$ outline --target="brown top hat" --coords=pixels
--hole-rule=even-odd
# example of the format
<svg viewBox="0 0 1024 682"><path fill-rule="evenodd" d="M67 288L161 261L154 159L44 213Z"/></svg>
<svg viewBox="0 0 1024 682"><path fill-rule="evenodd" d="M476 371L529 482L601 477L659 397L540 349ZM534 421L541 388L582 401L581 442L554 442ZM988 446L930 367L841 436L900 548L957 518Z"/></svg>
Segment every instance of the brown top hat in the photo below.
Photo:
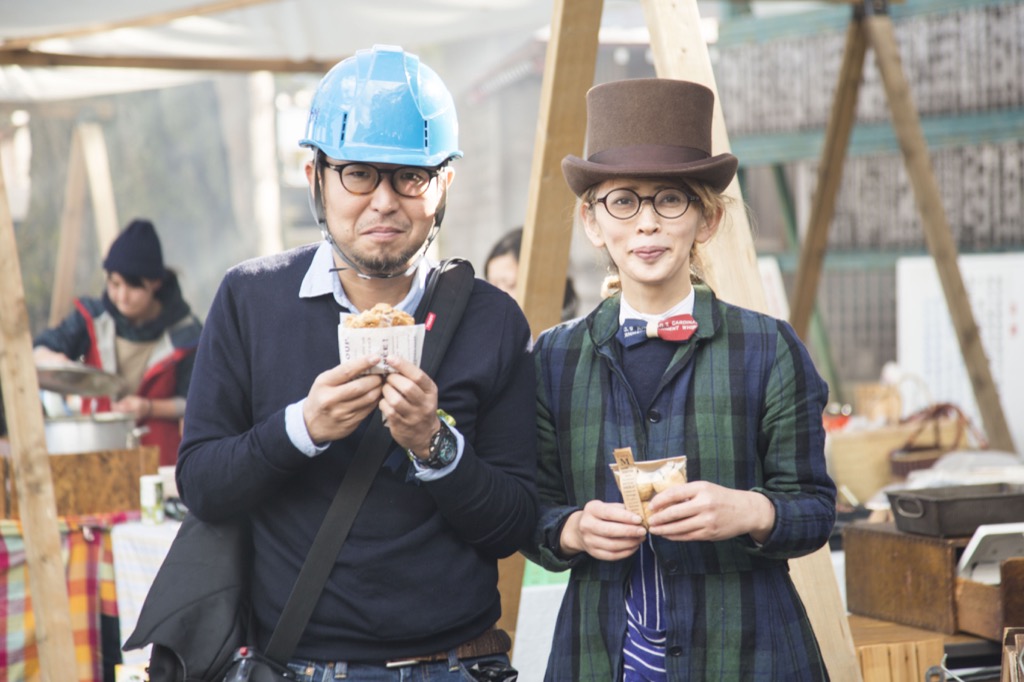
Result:
<svg viewBox="0 0 1024 682"><path fill-rule="evenodd" d="M727 153L711 157L711 136L714 95L710 89L698 83L670 79L646 78L616 81L595 86L587 92L588 119L586 141L587 160L569 154L562 161L563 174L570 188L578 197L595 184L613 177L661 177L687 179L701 182L720 192L726 188L736 173L739 159Z"/></svg>

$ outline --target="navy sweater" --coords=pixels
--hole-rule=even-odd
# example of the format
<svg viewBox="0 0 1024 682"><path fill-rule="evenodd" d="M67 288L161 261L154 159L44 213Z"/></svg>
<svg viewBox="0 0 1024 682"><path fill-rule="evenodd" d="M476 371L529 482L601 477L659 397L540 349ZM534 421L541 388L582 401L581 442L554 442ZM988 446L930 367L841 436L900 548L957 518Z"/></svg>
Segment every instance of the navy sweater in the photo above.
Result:
<svg viewBox="0 0 1024 682"><path fill-rule="evenodd" d="M466 441L463 457L453 472L434 482L415 480L405 454L396 445L368 493L295 655L322 660L376 661L447 650L481 633L498 619L497 559L512 554L528 537L536 522L535 455L535 384L526 319L511 297L477 279L468 306L436 376L440 407L453 416ZM338 305L331 295L299 299L298 291L316 248L315 244L239 265L227 273L212 304L197 354L177 472L182 501L201 519L215 521L244 511L252 518L255 555L252 587L259 646L265 646L323 517L350 462L363 428L312 459L297 450L286 435L284 409L304 397L318 374L338 364Z"/></svg>

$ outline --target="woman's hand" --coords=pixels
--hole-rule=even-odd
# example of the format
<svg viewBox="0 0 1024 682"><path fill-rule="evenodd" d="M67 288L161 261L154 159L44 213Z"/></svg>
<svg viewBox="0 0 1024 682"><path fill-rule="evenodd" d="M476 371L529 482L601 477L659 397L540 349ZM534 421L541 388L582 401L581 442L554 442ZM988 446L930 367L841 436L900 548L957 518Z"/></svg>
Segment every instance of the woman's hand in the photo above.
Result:
<svg viewBox="0 0 1024 682"><path fill-rule="evenodd" d="M72 365L76 363L65 355L59 352L53 350L45 346L35 346L33 349L33 358L36 365Z"/></svg>
<svg viewBox="0 0 1024 682"><path fill-rule="evenodd" d="M704 481L695 481L671 487L654 496L649 504L648 523L652 534L678 541L721 541L748 533L757 543L763 543L768 538L774 525L775 513L774 506L766 496L756 492L735 490Z"/></svg>
<svg viewBox="0 0 1024 682"><path fill-rule="evenodd" d="M135 395L129 395L116 402L112 403L111 408L113 412L128 414L132 415L136 422L141 421L153 416L153 403L151 399Z"/></svg>
<svg viewBox="0 0 1024 682"><path fill-rule="evenodd" d="M613 561L625 558L633 554L644 540L646 536L641 517L627 510L622 503L607 503L596 499L586 503L583 510L572 513L565 524L560 538L561 552L563 556L568 557L584 552L599 560Z"/></svg>

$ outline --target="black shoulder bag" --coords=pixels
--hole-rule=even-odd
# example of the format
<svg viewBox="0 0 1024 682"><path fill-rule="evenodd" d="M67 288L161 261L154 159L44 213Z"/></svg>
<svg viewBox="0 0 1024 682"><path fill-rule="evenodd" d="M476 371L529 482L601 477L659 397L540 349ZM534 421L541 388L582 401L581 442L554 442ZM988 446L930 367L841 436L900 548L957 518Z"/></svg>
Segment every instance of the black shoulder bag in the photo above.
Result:
<svg viewBox="0 0 1024 682"><path fill-rule="evenodd" d="M282 663L289 660L299 641L353 521L378 470L391 449L391 438L377 409L372 416L352 463L319 529L265 652L260 653L248 644L250 607L249 572L252 559L251 539L247 518L212 524L187 514L145 599L136 628L123 647L125 651L153 644L149 670L149 682L276 682L295 678ZM429 315L434 319L425 337L420 366L433 377L465 309L473 287L474 272L470 263L461 259L447 259L431 274L415 318L420 323Z"/></svg>

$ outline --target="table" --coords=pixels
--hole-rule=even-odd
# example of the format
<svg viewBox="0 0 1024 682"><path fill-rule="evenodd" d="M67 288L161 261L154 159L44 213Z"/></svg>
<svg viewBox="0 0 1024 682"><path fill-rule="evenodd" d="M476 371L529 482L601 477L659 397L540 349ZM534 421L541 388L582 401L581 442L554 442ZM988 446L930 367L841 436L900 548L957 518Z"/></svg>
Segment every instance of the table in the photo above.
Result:
<svg viewBox="0 0 1024 682"><path fill-rule="evenodd" d="M140 521L133 521L120 524L114 527L111 532L114 577L117 588L117 608L120 632L120 641L122 646L134 630L145 598L160 566L181 524L177 521L169 519L159 524L145 524ZM144 665L149 662L150 645L146 648L122 652L123 664L130 666Z"/></svg>

